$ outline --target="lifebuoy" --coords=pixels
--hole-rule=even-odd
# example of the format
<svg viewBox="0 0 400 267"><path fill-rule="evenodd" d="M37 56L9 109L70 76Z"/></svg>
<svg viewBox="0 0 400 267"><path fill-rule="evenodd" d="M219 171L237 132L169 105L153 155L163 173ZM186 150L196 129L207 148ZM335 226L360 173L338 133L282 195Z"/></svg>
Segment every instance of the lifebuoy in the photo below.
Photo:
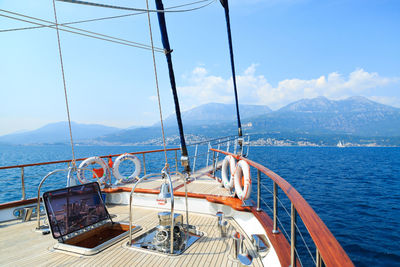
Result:
<svg viewBox="0 0 400 267"><path fill-rule="evenodd" d="M243 160L240 160L237 165L234 177L235 189L235 191L239 199L243 200L247 200L250 196L251 192L251 179L250 168L247 162ZM242 189L242 177L244 178L243 187Z"/></svg>
<svg viewBox="0 0 400 267"><path fill-rule="evenodd" d="M82 184L90 182L89 180L85 178L84 169L86 168L91 164L98 164L102 167L103 171L103 176L99 177L98 176L100 183L104 184L108 181L112 182L111 181L111 174L109 169L106 163L99 157L95 156L85 159L80 165L77 174L78 179Z"/></svg>
<svg viewBox="0 0 400 267"><path fill-rule="evenodd" d="M140 160L134 155L127 153L125 153L116 158L116 159L112 168L112 171L114 176L117 180L121 182L126 183L132 182L135 178L139 176L141 171L141 167ZM119 166L121 162L126 161L124 160L129 160L133 162L135 166L135 170L130 176L126 177L120 174L119 170Z"/></svg>
<svg viewBox="0 0 400 267"><path fill-rule="evenodd" d="M236 167L236 161L234 157L231 155L229 155L225 157L222 164L221 172L222 182L225 188L229 190L233 188L234 184L234 180L233 178ZM228 174L228 167L229 165L230 174L229 176Z"/></svg>

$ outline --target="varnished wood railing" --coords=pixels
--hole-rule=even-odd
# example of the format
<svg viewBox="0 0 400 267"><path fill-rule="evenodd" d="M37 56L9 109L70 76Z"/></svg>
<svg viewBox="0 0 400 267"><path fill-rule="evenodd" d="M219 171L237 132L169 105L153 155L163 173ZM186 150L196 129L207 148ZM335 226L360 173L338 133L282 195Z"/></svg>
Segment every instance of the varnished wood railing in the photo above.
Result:
<svg viewBox="0 0 400 267"><path fill-rule="evenodd" d="M284 179L272 171L262 165L240 156L220 150L214 149L209 149L212 151L233 156L238 160L244 160L251 166L257 169L271 179L286 195L291 202L293 210L292 211L292 215L297 213L301 218L317 249L317 259L316 265L319 266L320 262L319 257L321 257L326 266L338 266L342 267L349 266L354 266L354 265L342 247L324 223L298 191ZM293 232L293 226L292 228L292 234Z"/></svg>

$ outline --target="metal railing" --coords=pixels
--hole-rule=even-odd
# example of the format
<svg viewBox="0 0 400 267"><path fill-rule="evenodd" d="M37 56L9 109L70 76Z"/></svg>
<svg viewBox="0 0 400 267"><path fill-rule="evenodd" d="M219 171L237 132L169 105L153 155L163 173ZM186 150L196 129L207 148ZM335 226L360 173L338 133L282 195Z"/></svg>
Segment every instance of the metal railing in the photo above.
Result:
<svg viewBox="0 0 400 267"><path fill-rule="evenodd" d="M188 144L188 147L194 147L194 155L189 157L193 163L192 168L192 172L196 171L199 158L206 157L205 165L201 167L207 167L211 164L216 164L219 159L219 153L212 152L211 148L215 147L219 150L223 150L229 153L232 149L235 155L239 144L238 140L239 138L235 135L230 136L222 137L194 143ZM250 135L244 135L243 138L244 140L242 148L241 155L247 156L249 153L249 147ZM214 153L212 154L213 159L212 160L210 153ZM203 151L201 153L200 151L203 147Z"/></svg>
<svg viewBox="0 0 400 267"><path fill-rule="evenodd" d="M232 150L236 152L238 144L237 140L237 136L227 136L225 137L217 138L190 144L187 146L194 149L194 155L189 157L192 163L192 173L201 167L209 166L212 162L216 163L219 159L219 153L214 157L214 161L211 160L210 149L214 146L216 146L220 149L224 149L228 152ZM27 173L26 169L33 167L46 166L66 163L69 166L57 166L57 169L65 169L69 167L73 159L66 159L68 160L49 161L45 162L25 164L6 166L0 166L0 171L5 170L20 169L21 200L27 199L28 195L26 191ZM164 151L163 149L158 149L154 150L130 152L130 154L141 155L141 161L143 168L143 175L147 175L154 170L150 171L152 163L157 164L157 168L154 172L157 172L164 167L158 164L162 161L158 160L151 162L149 154L160 153ZM166 152L172 152L175 154L169 156L170 166L178 171L179 167L178 160L178 152L181 148L168 148ZM117 157L125 153L118 154L104 155L98 157L105 159ZM35 179L42 177L51 170L45 170L42 174L38 174ZM87 158L79 158L75 161L78 162L85 160ZM250 136L245 135L244 138L247 138L248 143ZM206 162L199 162L203 157ZM246 155L249 151L249 147L247 149ZM29 180L33 177L28 176ZM2 176L0 172L0 177Z"/></svg>
<svg viewBox="0 0 400 267"><path fill-rule="evenodd" d="M64 160L44 162L38 163L26 164L7 166L0 166L0 170L20 169L21 171L20 182L21 180L21 199L24 200L27 198L26 189L26 167L34 167L51 165L58 164L66 163L70 165L73 160L69 159L68 160ZM156 160L152 162L148 159L146 160L146 154L160 153L165 151L162 149L158 149L156 150L143 151L131 152L130 154L139 155L143 156L142 157L143 172L145 176L149 171L149 163L154 163L161 166L159 169L161 169L164 167L159 164L160 160ZM174 166L177 171L178 167L178 156L177 152L181 149L179 148L168 148L167 150L168 152L173 151L175 152L173 157L169 159L174 161ZM120 156L125 153L116 154L99 156L101 158L112 158ZM75 160L78 162L87 159L85 158L79 158ZM43 177L47 171L41 175L38 176Z"/></svg>
<svg viewBox="0 0 400 267"><path fill-rule="evenodd" d="M288 240L290 240L290 262L292 267L296 265L298 259L302 266L297 249L297 235L300 235L315 265L320 267L323 262L327 266L354 266L352 262L341 246L320 218L294 187L281 177L265 167L242 156L224 151L211 148L211 151L233 156L238 160L244 160L257 171L257 203L256 210L261 211L261 200L271 212L273 217L273 225L272 234L280 234L280 229L282 230ZM282 202L278 197L278 187L284 192L290 202L291 207L290 216L290 238L282 223L278 214L278 203L282 205L287 214L290 214L284 206ZM273 192L269 191L273 197L273 206L272 208L266 203L261 195L261 186L268 188L261 182L263 174L273 182ZM297 221L298 216L302 221L310 236L316 248L315 259L312 255L298 226ZM279 230L278 226L278 222L282 226Z"/></svg>

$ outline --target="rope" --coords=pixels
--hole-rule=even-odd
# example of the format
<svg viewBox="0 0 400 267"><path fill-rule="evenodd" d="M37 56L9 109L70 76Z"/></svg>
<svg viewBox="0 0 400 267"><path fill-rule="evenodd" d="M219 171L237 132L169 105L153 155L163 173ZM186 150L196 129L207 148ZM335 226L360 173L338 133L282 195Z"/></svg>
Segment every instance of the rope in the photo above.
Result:
<svg viewBox="0 0 400 267"><path fill-rule="evenodd" d="M58 0L56 1L63 2L85 5L100 7L107 8L124 10L137 11L147 12L162 13L172 13L185 12L194 11L199 9L204 8L216 1L217 0L203 0L191 3L194 4L204 2L208 2L207 4L194 8L189 9L175 10L154 10L138 8L125 7L119 6L109 5L91 2L82 1L78 0Z"/></svg>
<svg viewBox="0 0 400 267"><path fill-rule="evenodd" d="M83 20L59 24L59 26L63 26L82 23L93 22L112 19L127 17L131 16L140 15L146 13L148 13L144 11L133 13L122 15L112 16ZM26 30L43 28L52 26L55 24L53 24L49 25L35 26L29 27L13 28L0 30L0 34L2 32L9 32L13 31ZM168 10L186 6L197 4L201 2L202 2L206 1L204 0L200 1L190 3L174 6L169 7L164 9ZM210 0L205 0L207 1L209 1ZM5 12L4 10L1 11Z"/></svg>
<svg viewBox="0 0 400 267"><path fill-rule="evenodd" d="M64 26L68 25L84 23L88 22L92 22L104 20L119 18L142 14L145 12L136 12L138 13L134 13L123 15L114 16L97 18L70 22L59 24L59 26ZM52 25L34 26L29 27L13 28L0 30L0 32L8 32L13 31L26 30L43 28L52 26L55 24L50 24Z"/></svg>
<svg viewBox="0 0 400 267"><path fill-rule="evenodd" d="M151 50L151 47L145 44L143 44L110 36L94 32L89 31L82 29L74 27L66 26L64 24L64 27L84 32L86 33L82 33L70 30L59 28L57 29L64 31L97 39L111 42L125 45L148 50ZM42 22L51 23L51 25L47 25L22 19L1 14L0 15L1 16L33 24L40 25L40 27L46 27L56 29L55 24L49 21L29 16L9 11L0 9L0 11L7 13ZM163 49L159 48L155 48L157 52L164 53ZM61 23L56 26L62 25ZM115 40L109 40L113 38Z"/></svg>
<svg viewBox="0 0 400 267"><path fill-rule="evenodd" d="M162 134L163 143L165 160L165 168L168 168L168 161L166 148L165 133L163 124L163 120L161 103L159 90L159 86L158 79L156 62L155 57L152 32L150 16L150 12L148 11L147 14L148 18L149 30L151 44L152 50L152 54L154 70L156 86L157 95L160 119ZM148 0L146 0L146 6L148 10L149 10L149 7Z"/></svg>
<svg viewBox="0 0 400 267"><path fill-rule="evenodd" d="M62 54L60 38L59 33L57 17L55 2L55 0L53 0L53 8L54 12L55 24L57 35L59 53L61 69L62 73L64 92L68 119L70 138L71 146L73 159L71 163L76 168L75 156L73 139L72 135L72 131L70 115L68 101L67 91L66 86L65 75L64 71Z"/></svg>

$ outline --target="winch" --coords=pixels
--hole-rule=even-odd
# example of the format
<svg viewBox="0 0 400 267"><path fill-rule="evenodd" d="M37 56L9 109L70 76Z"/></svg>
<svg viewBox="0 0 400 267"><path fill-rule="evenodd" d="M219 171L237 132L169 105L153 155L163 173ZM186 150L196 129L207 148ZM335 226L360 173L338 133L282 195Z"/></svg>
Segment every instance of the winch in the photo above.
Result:
<svg viewBox="0 0 400 267"><path fill-rule="evenodd" d="M158 214L159 224L156 228L154 238L152 242L156 250L164 252L168 252L170 250L171 234L171 212L160 212ZM174 250L182 250L182 246L185 240L185 232L183 228L183 216L180 214L174 214L173 247Z"/></svg>
<svg viewBox="0 0 400 267"><path fill-rule="evenodd" d="M171 212L166 211L158 213L159 224L155 227L135 238L132 238L132 234L130 232L128 246L131 248L137 248L155 251L172 255L179 255L192 245L195 242L203 236L202 232L198 231L194 225L189 225L187 202L187 197L186 200L186 224L183 224L183 215L174 213L174 198L172 182L170 175L164 169L162 172L162 178L166 180L161 186L157 201L165 204L170 198ZM132 224L132 195L137 185L152 174L140 178L132 188L130 198L130 207L129 212L130 224ZM185 177L181 174L180 175L185 181Z"/></svg>

